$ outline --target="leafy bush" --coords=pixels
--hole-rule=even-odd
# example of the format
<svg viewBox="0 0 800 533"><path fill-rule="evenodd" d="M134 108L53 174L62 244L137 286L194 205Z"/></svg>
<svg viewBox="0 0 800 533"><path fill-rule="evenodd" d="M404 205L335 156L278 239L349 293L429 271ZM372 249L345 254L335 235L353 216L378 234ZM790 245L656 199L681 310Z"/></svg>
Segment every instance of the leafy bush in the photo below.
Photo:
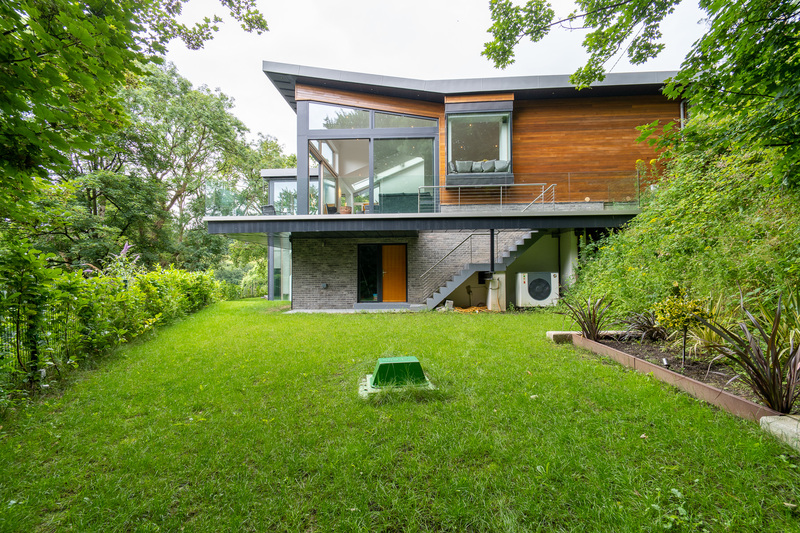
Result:
<svg viewBox="0 0 800 533"><path fill-rule="evenodd" d="M800 393L800 346L780 334L782 313L780 296L775 313L756 317L748 311L742 302L742 310L747 320L739 324L740 333L719 324L702 320L706 325L723 339L724 343L713 346L721 357L728 360L743 372L743 379L760 399L770 408L781 413L790 414Z"/></svg>
<svg viewBox="0 0 800 533"><path fill-rule="evenodd" d="M580 300L568 298L564 298L560 301L568 307L568 312L560 313L571 317L578 325L581 330L582 335L589 340L597 341L609 320L610 315L609 311L611 304L610 300L606 302L606 296L602 296L598 298L590 297L584 300Z"/></svg>
<svg viewBox="0 0 800 533"><path fill-rule="evenodd" d="M723 339L703 322L698 320L693 322L689 325L688 332L689 345L687 351L691 353L695 359L705 356L710 356L714 350L714 346L722 343ZM734 310L727 306L724 298L720 296L716 299L710 298L706 300L703 309L703 315L707 320L711 320L728 328L736 323Z"/></svg>
<svg viewBox="0 0 800 533"><path fill-rule="evenodd" d="M107 271L65 272L47 267L47 255L33 250L26 242L13 245L6 244L0 251L0 325L5 333L0 341L0 363L0 397L8 398L8 392L16 388L21 376L32 386L42 378L40 370L52 368L59 376L63 368L77 365L84 357L105 352L144 333L157 324L171 321L196 311L219 299L222 294L221 284L208 273L183 271L172 268L145 272L136 265L137 258L127 254L127 245L119 255L113 256Z"/></svg>
<svg viewBox="0 0 800 533"><path fill-rule="evenodd" d="M746 303L753 308L759 301L774 309L778 293L785 293L800 283L800 264L796 259L800 253L800 191L780 188L764 181L773 163L771 151L727 153L685 145L673 151L665 176L643 199L642 211L623 230L595 243L585 244L581 251L582 261L577 283L572 292L578 297L601 293L614 298L615 306L623 316L643 312L669 296L674 281L683 287L691 286L695 293L733 297L731 289L740 286Z"/></svg>
<svg viewBox="0 0 800 533"><path fill-rule="evenodd" d="M654 310L657 321L664 327L682 335L682 365L685 365L687 337L689 327L700 322L700 318L706 318L703 301L689 298L685 290L674 284L673 289L673 294L664 300L655 304Z"/></svg>
<svg viewBox="0 0 800 533"><path fill-rule="evenodd" d="M626 326L625 338L637 338L641 341L647 340L654 341L663 341L667 339L668 335L667 329L662 326L657 319L653 310L648 310L640 313L635 313L629 317L620 322Z"/></svg>

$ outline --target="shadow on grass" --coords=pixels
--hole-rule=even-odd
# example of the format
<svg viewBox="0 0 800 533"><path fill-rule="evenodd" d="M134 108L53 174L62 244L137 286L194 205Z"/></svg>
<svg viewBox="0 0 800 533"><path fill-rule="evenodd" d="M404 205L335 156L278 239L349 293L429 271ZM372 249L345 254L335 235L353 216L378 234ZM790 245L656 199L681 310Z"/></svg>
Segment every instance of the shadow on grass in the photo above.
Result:
<svg viewBox="0 0 800 533"><path fill-rule="evenodd" d="M447 402L453 399L453 394L438 389L432 390L424 388L412 387L387 387L377 393L371 395L365 400L370 406L377 407L391 405L395 405L407 403L412 404L422 404L436 402Z"/></svg>

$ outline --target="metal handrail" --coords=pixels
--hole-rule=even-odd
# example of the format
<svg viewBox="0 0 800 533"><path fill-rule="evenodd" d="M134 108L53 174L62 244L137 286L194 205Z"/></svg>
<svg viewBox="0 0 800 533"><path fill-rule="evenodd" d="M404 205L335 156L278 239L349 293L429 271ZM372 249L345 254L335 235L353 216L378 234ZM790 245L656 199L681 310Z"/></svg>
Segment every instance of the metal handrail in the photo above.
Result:
<svg viewBox="0 0 800 533"><path fill-rule="evenodd" d="M529 190L534 189L531 194L539 192L534 199L525 206L522 211L526 210L536 203L544 204L546 203L553 204L555 200L555 184L539 183L527 183L525 184L488 185L433 186L429 185L418 187L418 212L422 212L422 198L433 198L435 205L441 206L441 200L442 192L446 190L448 194L454 196L454 203L442 204L455 206L470 205L469 200L479 198L484 194L489 195L495 195L499 193L499 200L501 209L506 205L511 205L508 197L518 197L519 193L524 194ZM512 205L520 205L525 202L516 202Z"/></svg>
<svg viewBox="0 0 800 533"><path fill-rule="evenodd" d="M537 202L541 197L543 205L545 203L554 203L555 193L555 184L552 184L545 189L543 189L539 196L538 196L524 208L521 210L524 212ZM545 195L549 191L552 193L550 201L546 202Z"/></svg>
<svg viewBox="0 0 800 533"><path fill-rule="evenodd" d="M454 253L462 247L466 242L471 240L474 236L488 236L491 234L487 232L471 232L467 237L454 247L446 254L427 270L418 277L421 279L423 278L438 266L445 260ZM495 232L495 236L499 236L499 232ZM472 251L470 251L470 257L472 260Z"/></svg>

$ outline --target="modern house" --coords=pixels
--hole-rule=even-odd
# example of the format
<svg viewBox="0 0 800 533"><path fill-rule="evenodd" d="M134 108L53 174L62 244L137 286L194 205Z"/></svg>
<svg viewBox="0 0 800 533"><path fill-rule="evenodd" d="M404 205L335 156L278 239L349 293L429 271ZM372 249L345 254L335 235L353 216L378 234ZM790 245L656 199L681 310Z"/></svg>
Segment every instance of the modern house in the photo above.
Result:
<svg viewBox="0 0 800 533"><path fill-rule="evenodd" d="M614 74L582 92L569 85L568 75L425 81L264 62L264 73L297 114L297 169L263 171L262 177L268 182L269 201L260 214L206 217L209 232L272 246L273 298L291 298L294 309L434 307L449 299L462 306L486 304L491 308L551 304L558 295L558 288L573 278L581 239L621 226L637 214L639 195L645 185L640 166L656 156L649 144L636 142L640 124L677 120L682 114L681 103L664 98L660 90L671 72Z"/></svg>

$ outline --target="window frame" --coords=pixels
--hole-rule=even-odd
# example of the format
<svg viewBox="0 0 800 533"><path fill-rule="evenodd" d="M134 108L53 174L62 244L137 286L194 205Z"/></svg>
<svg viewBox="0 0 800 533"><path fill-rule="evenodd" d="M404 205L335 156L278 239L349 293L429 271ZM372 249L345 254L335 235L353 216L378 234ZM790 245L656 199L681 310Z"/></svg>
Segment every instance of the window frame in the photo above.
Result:
<svg viewBox="0 0 800 533"><path fill-rule="evenodd" d="M445 181L447 186L472 185L509 185L514 183L513 158L513 100L477 102L446 104L444 121L445 135ZM471 115L485 115L488 114L508 114L508 170L504 172L482 172L478 173L470 172L453 172L450 167L451 157L450 121L451 117L463 117Z"/></svg>
<svg viewBox="0 0 800 533"><path fill-rule="evenodd" d="M439 184L439 167L438 163L440 159L439 147L440 127L440 118L378 109L311 100L297 101L298 125L298 151L302 150L299 143L304 143L308 154L308 142L342 139L363 139L369 142L369 213L375 204L374 191L374 141L382 139L432 139L434 150L433 184ZM369 128L337 129L310 129L309 104L325 105L337 108L352 109L369 112ZM375 128L375 117L376 113L388 114L431 121L433 125L429 127ZM310 199L310 187L306 187L304 193ZM298 165L298 181L300 178L300 165Z"/></svg>

